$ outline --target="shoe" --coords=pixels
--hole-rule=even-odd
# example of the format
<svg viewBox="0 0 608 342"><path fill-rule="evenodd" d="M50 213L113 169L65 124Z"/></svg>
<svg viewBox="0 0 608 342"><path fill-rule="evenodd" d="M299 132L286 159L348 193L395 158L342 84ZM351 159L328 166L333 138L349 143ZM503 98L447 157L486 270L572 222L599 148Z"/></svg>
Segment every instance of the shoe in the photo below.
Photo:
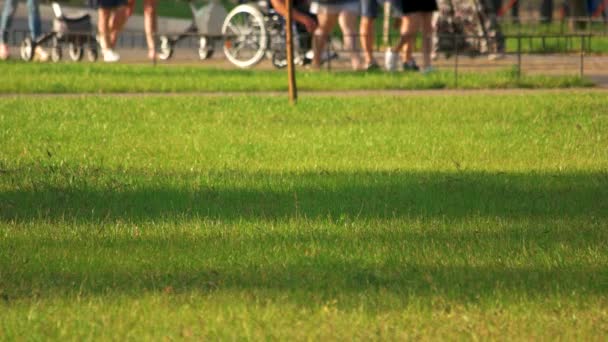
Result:
<svg viewBox="0 0 608 342"><path fill-rule="evenodd" d="M488 56L488 60L492 61L502 59L505 57L504 53L490 53Z"/></svg>
<svg viewBox="0 0 608 342"><path fill-rule="evenodd" d="M416 64L415 60L410 60L410 61L403 63L403 70L406 71L419 71L420 69L420 67Z"/></svg>
<svg viewBox="0 0 608 342"><path fill-rule="evenodd" d="M421 70L421 73L425 75L433 73L437 70L431 66L430 66L428 67L427 67Z"/></svg>
<svg viewBox="0 0 608 342"><path fill-rule="evenodd" d="M380 67L376 61L375 60L373 61L365 64L363 68L364 71L372 72L375 71L379 71L380 69Z"/></svg>
<svg viewBox="0 0 608 342"><path fill-rule="evenodd" d="M111 49L103 49L102 52L104 62L110 63L119 61L120 59L120 57L118 53Z"/></svg>
<svg viewBox="0 0 608 342"><path fill-rule="evenodd" d="M37 46L34 51L34 60L41 62L47 62L49 59L49 55L42 47L38 46Z"/></svg>
<svg viewBox="0 0 608 342"><path fill-rule="evenodd" d="M397 71L398 66L399 54L399 53L391 51L390 49L386 51L385 56L385 69L388 71Z"/></svg>

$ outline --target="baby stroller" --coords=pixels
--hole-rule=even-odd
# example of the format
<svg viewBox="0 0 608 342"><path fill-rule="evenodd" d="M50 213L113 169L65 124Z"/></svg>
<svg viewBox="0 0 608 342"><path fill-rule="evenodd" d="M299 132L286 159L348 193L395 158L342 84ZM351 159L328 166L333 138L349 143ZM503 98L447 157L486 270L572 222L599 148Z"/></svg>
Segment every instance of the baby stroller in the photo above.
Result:
<svg viewBox="0 0 608 342"><path fill-rule="evenodd" d="M195 34L199 34L199 45L198 54L200 59L204 60L209 58L213 55L215 42L220 39L222 24L226 15L226 9L220 4L218 0L211 0L210 3L200 8L196 7L193 0L190 0L189 3L192 14L192 21L189 27L181 34L174 36L162 35L159 37L160 43L160 49L158 57L162 60L167 60L171 58L173 54L175 45L181 40Z"/></svg>
<svg viewBox="0 0 608 342"><path fill-rule="evenodd" d="M43 44L49 40L52 40L52 44L50 56L52 61L57 62L62 59L63 44L68 44L68 52L69 56L72 61L81 61L86 48L87 57L89 61L96 61L98 56L97 49L97 41L93 33L93 28L89 14L85 14L77 16L67 16L63 14L61 7L57 2L53 2L52 6L55 16L53 23L53 31L40 37L40 38L34 41L29 36L22 41L20 50L21 58L26 61L31 61L35 47Z"/></svg>
<svg viewBox="0 0 608 342"><path fill-rule="evenodd" d="M438 52L443 52L448 59L456 50L467 54L472 57L481 54L489 54L489 57L494 58L501 56L504 52L504 38L497 23L495 16L488 6L482 2L484 0L438 0L439 10L435 26L436 28L433 43L433 55L436 56Z"/></svg>

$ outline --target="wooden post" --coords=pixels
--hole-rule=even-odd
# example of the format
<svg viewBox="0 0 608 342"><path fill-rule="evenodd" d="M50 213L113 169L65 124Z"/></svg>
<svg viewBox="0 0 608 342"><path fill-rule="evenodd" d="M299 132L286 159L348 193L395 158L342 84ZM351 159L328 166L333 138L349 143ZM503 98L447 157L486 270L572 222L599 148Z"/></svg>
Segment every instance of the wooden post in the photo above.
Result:
<svg viewBox="0 0 608 342"><path fill-rule="evenodd" d="M293 54L292 27L293 0L286 0L287 5L286 28L286 46L287 66L288 80L289 100L291 104L295 104L297 100L297 92L295 74L295 70Z"/></svg>

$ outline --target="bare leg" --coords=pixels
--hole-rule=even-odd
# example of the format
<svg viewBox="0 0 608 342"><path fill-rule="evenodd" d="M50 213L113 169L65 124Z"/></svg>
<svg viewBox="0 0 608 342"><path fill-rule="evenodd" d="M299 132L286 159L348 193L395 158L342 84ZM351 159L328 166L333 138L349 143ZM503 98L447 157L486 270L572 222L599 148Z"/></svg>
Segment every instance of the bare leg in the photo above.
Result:
<svg viewBox="0 0 608 342"><path fill-rule="evenodd" d="M418 29L418 22L419 20L417 14L410 14L402 17L401 24L401 37L398 45L393 51L397 52L403 49L403 62L409 62L413 60L413 53L415 42L415 36Z"/></svg>
<svg viewBox="0 0 608 342"><path fill-rule="evenodd" d="M433 26L432 22L433 14L432 12L424 12L420 14L420 18L423 38L422 39L423 64L423 68L426 69L431 66L431 56L432 42Z"/></svg>
<svg viewBox="0 0 608 342"><path fill-rule="evenodd" d="M313 50L314 54L312 62L312 67L320 67L322 53L329 35L329 34L335 25L338 19L338 16L334 14L320 13L317 15L318 25L313 38Z"/></svg>
<svg viewBox="0 0 608 342"><path fill-rule="evenodd" d="M374 35L374 18L362 16L360 23L360 40L363 51L364 61L366 65L371 65L374 61L373 53Z"/></svg>
<svg viewBox="0 0 608 342"><path fill-rule="evenodd" d="M122 30L128 18L127 12L127 8L124 6L120 6L112 11L111 17L109 21L109 38L110 48L114 49L117 41L118 36Z"/></svg>
<svg viewBox="0 0 608 342"><path fill-rule="evenodd" d="M107 49L111 46L110 43L109 30L109 22L111 14L111 10L107 8L101 8L101 6L98 10L98 27L99 43L102 49L103 50Z"/></svg>
<svg viewBox="0 0 608 342"><path fill-rule="evenodd" d="M146 39L148 48L148 57L152 59L156 58L155 36L157 29L157 16L156 12L157 2L156 0L144 0L144 26L146 35Z"/></svg>
<svg viewBox="0 0 608 342"><path fill-rule="evenodd" d="M360 62L358 51L357 41L356 37L357 31L357 23L358 15L350 12L342 11L339 16L339 23L341 30L343 34L343 42L345 50L350 52L352 69L356 70L359 68Z"/></svg>

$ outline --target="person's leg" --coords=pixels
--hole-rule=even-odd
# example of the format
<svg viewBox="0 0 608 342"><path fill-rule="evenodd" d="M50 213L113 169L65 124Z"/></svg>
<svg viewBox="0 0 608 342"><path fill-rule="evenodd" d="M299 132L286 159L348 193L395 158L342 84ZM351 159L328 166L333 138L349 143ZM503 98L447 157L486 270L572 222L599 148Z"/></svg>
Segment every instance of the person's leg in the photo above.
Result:
<svg viewBox="0 0 608 342"><path fill-rule="evenodd" d="M423 12L419 13L420 23L421 21L422 39L423 67L425 71L426 70L431 67L431 59L432 39L433 27L432 22L433 12Z"/></svg>
<svg viewBox="0 0 608 342"><path fill-rule="evenodd" d="M41 22L39 10L39 0L27 0L28 18L28 23L32 40L35 41L41 36ZM34 53L35 53L35 58L40 61L48 61L49 57L48 53L40 46L36 46Z"/></svg>
<svg viewBox="0 0 608 342"><path fill-rule="evenodd" d="M107 49L111 47L109 32L109 22L111 14L111 9L99 7L98 12L98 31L99 43L102 49L103 50Z"/></svg>
<svg viewBox="0 0 608 342"><path fill-rule="evenodd" d="M17 4L17 0L5 0L3 9L2 14L0 18L0 59L2 60L7 59L9 55L8 42L9 39L8 34L8 28L11 27L13 17Z"/></svg>
<svg viewBox="0 0 608 342"><path fill-rule="evenodd" d="M28 18L28 23L32 40L36 40L41 34L41 23L39 9L39 4L38 0L27 0Z"/></svg>
<svg viewBox="0 0 608 342"><path fill-rule="evenodd" d="M128 18L127 11L128 10L126 6L120 6L115 8L110 12L110 16L108 20L108 31L109 47L114 49L116 45L118 37L124 26Z"/></svg>
<svg viewBox="0 0 608 342"><path fill-rule="evenodd" d="M359 68L360 62L358 51L356 35L357 33L357 14L347 11L342 11L339 16L339 23L343 36L343 43L345 50L349 52L351 57L351 64L353 69L356 70Z"/></svg>
<svg viewBox="0 0 608 342"><path fill-rule="evenodd" d="M120 57L113 49L111 42L111 38L110 23L112 15L113 9L111 8L99 7L98 12L98 35L99 43L101 47L102 51L102 55L104 62L114 62L119 61Z"/></svg>
<svg viewBox="0 0 608 342"><path fill-rule="evenodd" d="M157 12L156 14L157 0L144 0L144 25L148 50L148 57L152 59L156 58L155 36L157 29Z"/></svg>
<svg viewBox="0 0 608 342"><path fill-rule="evenodd" d="M374 63L373 53L374 35L374 18L370 17L362 16L360 23L360 39L363 52L364 61L365 65L370 65Z"/></svg>
<svg viewBox="0 0 608 342"><path fill-rule="evenodd" d="M419 18L417 14L410 14L402 17L401 36L400 44L402 44L403 54L403 62L408 63L413 61L413 53L415 45L416 35L419 25ZM398 49L395 51L399 51L402 49Z"/></svg>
<svg viewBox="0 0 608 342"><path fill-rule="evenodd" d="M338 19L338 14L318 13L317 16L318 21L318 25L314 35L313 42L313 48L314 54L312 64L315 67L320 67L322 54L324 50L329 34L335 25Z"/></svg>

